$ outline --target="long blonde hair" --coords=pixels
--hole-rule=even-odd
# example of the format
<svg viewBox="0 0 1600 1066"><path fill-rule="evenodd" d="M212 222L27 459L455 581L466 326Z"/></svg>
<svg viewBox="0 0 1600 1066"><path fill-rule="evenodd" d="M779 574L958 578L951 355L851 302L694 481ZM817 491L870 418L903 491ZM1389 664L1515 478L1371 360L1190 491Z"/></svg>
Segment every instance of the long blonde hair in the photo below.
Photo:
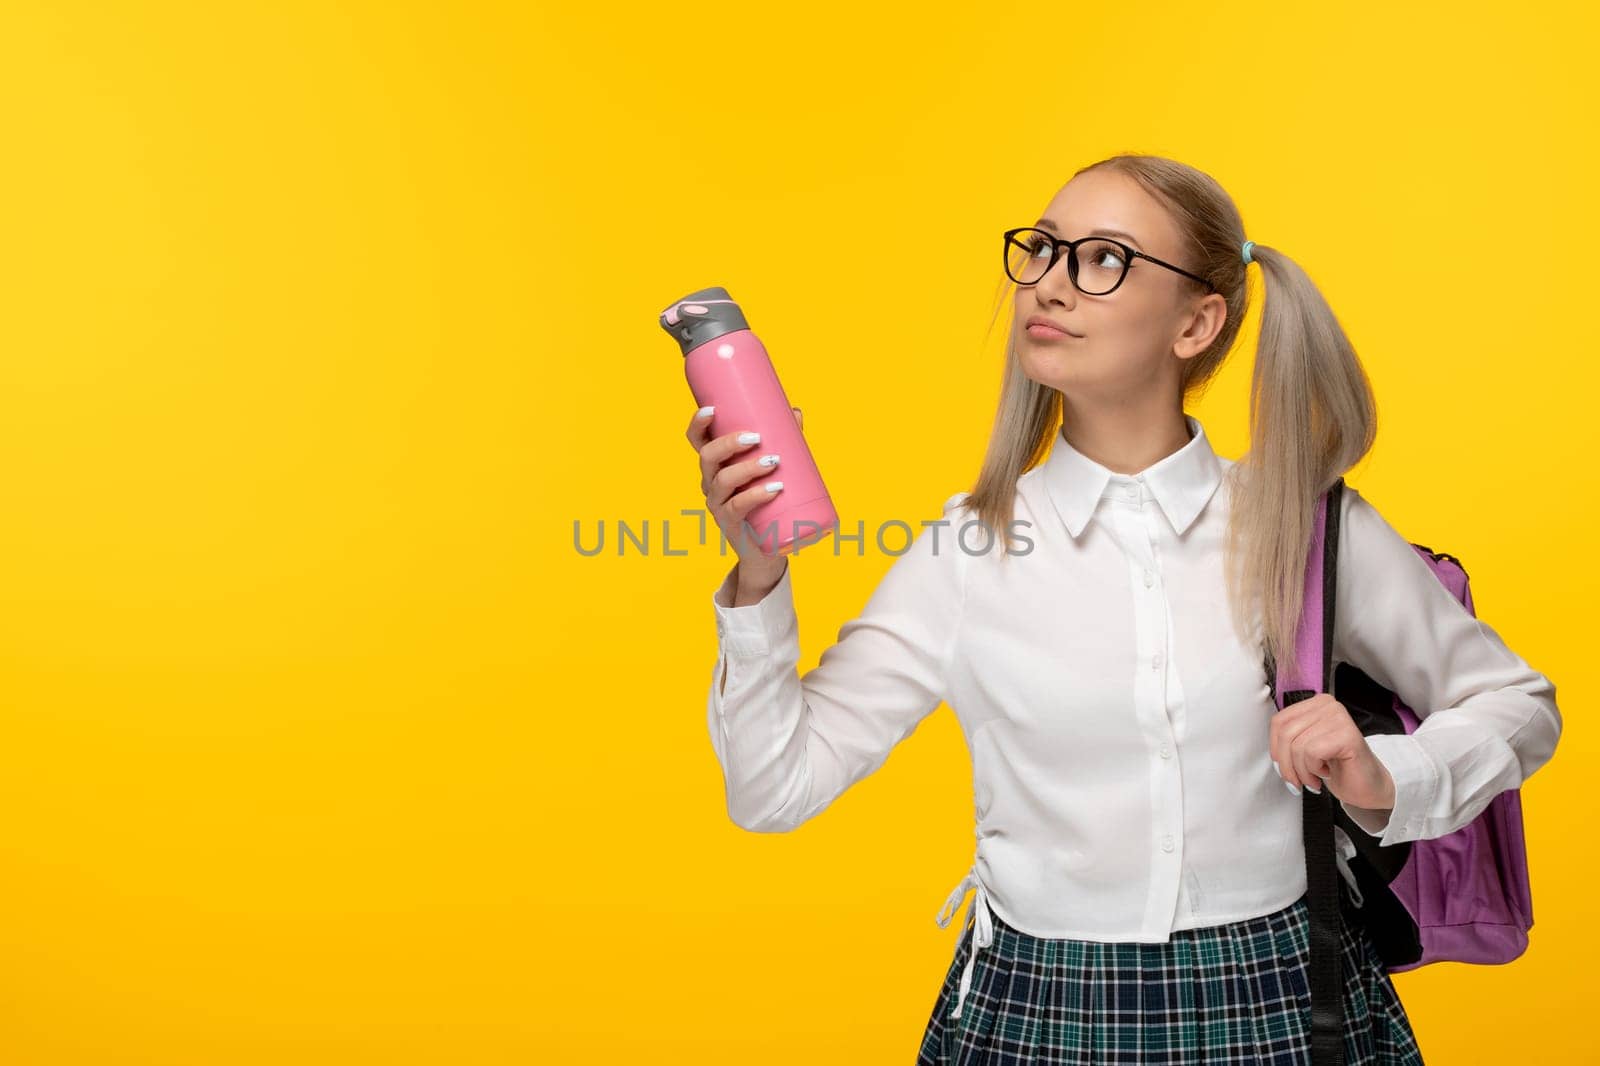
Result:
<svg viewBox="0 0 1600 1066"><path fill-rule="evenodd" d="M1225 570L1233 624L1241 637L1250 632L1251 612L1260 612L1266 653L1275 664L1291 654L1303 598L1304 571L1317 498L1369 452L1376 435L1376 404L1364 368L1326 300L1300 266L1273 247L1254 244L1250 258L1261 266L1265 293L1249 398L1250 450L1229 469L1232 504L1228 525ZM1209 280L1226 301L1226 318L1212 345L1184 363L1180 397L1186 402L1213 379L1235 340L1250 303L1242 219L1231 198L1212 177L1192 167L1160 156L1122 154L1088 165L1076 173L1107 169L1134 179L1168 209L1191 252L1184 265ZM1000 398L981 470L965 505L1009 544L1017 478L1045 459L1062 419L1061 392L1025 377L1013 346L1008 343ZM1003 279L996 317L1014 282Z"/></svg>

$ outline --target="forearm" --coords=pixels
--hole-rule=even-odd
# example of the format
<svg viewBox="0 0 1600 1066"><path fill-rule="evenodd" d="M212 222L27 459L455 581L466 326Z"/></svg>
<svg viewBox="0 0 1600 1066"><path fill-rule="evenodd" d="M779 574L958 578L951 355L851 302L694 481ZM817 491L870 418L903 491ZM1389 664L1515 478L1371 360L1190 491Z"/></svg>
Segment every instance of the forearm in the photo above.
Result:
<svg viewBox="0 0 1600 1066"><path fill-rule="evenodd" d="M787 557L779 557L776 566L753 565L747 560L740 560L736 565L736 581L734 601L730 606L739 607L759 603L777 584L783 575L787 566Z"/></svg>

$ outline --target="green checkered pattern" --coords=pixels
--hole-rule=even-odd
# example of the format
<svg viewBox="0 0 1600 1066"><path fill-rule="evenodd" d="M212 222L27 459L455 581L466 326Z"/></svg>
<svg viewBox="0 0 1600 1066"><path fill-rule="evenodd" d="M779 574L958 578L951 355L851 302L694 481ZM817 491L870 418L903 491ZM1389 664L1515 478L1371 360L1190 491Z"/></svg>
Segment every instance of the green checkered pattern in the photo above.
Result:
<svg viewBox="0 0 1600 1066"><path fill-rule="evenodd" d="M918 1066L991 1066L1010 1063L1151 1066L1158 1064L1233 1064L1299 1066L1310 1062L1309 913L1305 897L1268 915L1210 927L1176 931L1166 944L1034 938L993 917L994 943L980 951L960 1019L949 1018L961 975L971 949L971 925L966 928L933 1008L917 1060ZM1407 1016L1390 979L1348 898L1340 893L1345 916L1341 938L1345 996L1345 1066L1420 1066L1422 1059Z"/></svg>

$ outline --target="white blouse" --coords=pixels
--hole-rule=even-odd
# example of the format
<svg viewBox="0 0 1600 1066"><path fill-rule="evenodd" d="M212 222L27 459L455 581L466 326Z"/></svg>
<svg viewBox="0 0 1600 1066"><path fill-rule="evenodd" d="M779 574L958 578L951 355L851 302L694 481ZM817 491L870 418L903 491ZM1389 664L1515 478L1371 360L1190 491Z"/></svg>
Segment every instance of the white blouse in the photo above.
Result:
<svg viewBox="0 0 1600 1066"><path fill-rule="evenodd" d="M735 569L713 596L720 652L709 692L707 728L725 779L727 809L735 824L758 833L792 831L873 770L943 701L956 713L972 757L976 839L974 864L935 918L943 928L971 886L975 952L992 940L989 910L1019 930L1039 937L1158 943L1176 931L1263 915L1290 904L1306 891L1300 798L1290 792L1271 764L1267 737L1274 703L1262 661L1259 624L1243 643L1228 620L1222 562L1230 489L1222 474L1235 461L1216 456L1198 419L1186 415L1192 440L1136 475L1117 474L1083 455L1058 434L1048 459L1018 478L1014 526L1026 539L1009 555L955 494L889 568L866 604L803 676L788 564L779 583L758 603L733 608ZM1405 538L1347 483L1338 546L1335 660L1352 664L1401 697L1423 721L1415 734L1372 735L1367 742L1396 782L1393 812L1344 808L1384 844L1442 836L1466 824L1503 790L1517 787L1552 756L1562 726L1553 684L1457 602Z"/></svg>

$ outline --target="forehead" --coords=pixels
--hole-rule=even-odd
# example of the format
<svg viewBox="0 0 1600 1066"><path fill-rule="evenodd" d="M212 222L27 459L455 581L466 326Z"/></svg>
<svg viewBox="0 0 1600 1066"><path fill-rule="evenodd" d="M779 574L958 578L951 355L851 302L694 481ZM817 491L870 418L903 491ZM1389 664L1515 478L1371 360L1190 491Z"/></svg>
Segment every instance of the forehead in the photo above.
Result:
<svg viewBox="0 0 1600 1066"><path fill-rule="evenodd" d="M1097 230L1114 230L1129 235L1135 247L1158 255L1177 246L1179 242L1176 226L1164 206L1131 178L1110 171L1093 171L1077 175L1055 195L1041 213L1040 218L1053 223L1056 235L1072 238L1083 236Z"/></svg>

